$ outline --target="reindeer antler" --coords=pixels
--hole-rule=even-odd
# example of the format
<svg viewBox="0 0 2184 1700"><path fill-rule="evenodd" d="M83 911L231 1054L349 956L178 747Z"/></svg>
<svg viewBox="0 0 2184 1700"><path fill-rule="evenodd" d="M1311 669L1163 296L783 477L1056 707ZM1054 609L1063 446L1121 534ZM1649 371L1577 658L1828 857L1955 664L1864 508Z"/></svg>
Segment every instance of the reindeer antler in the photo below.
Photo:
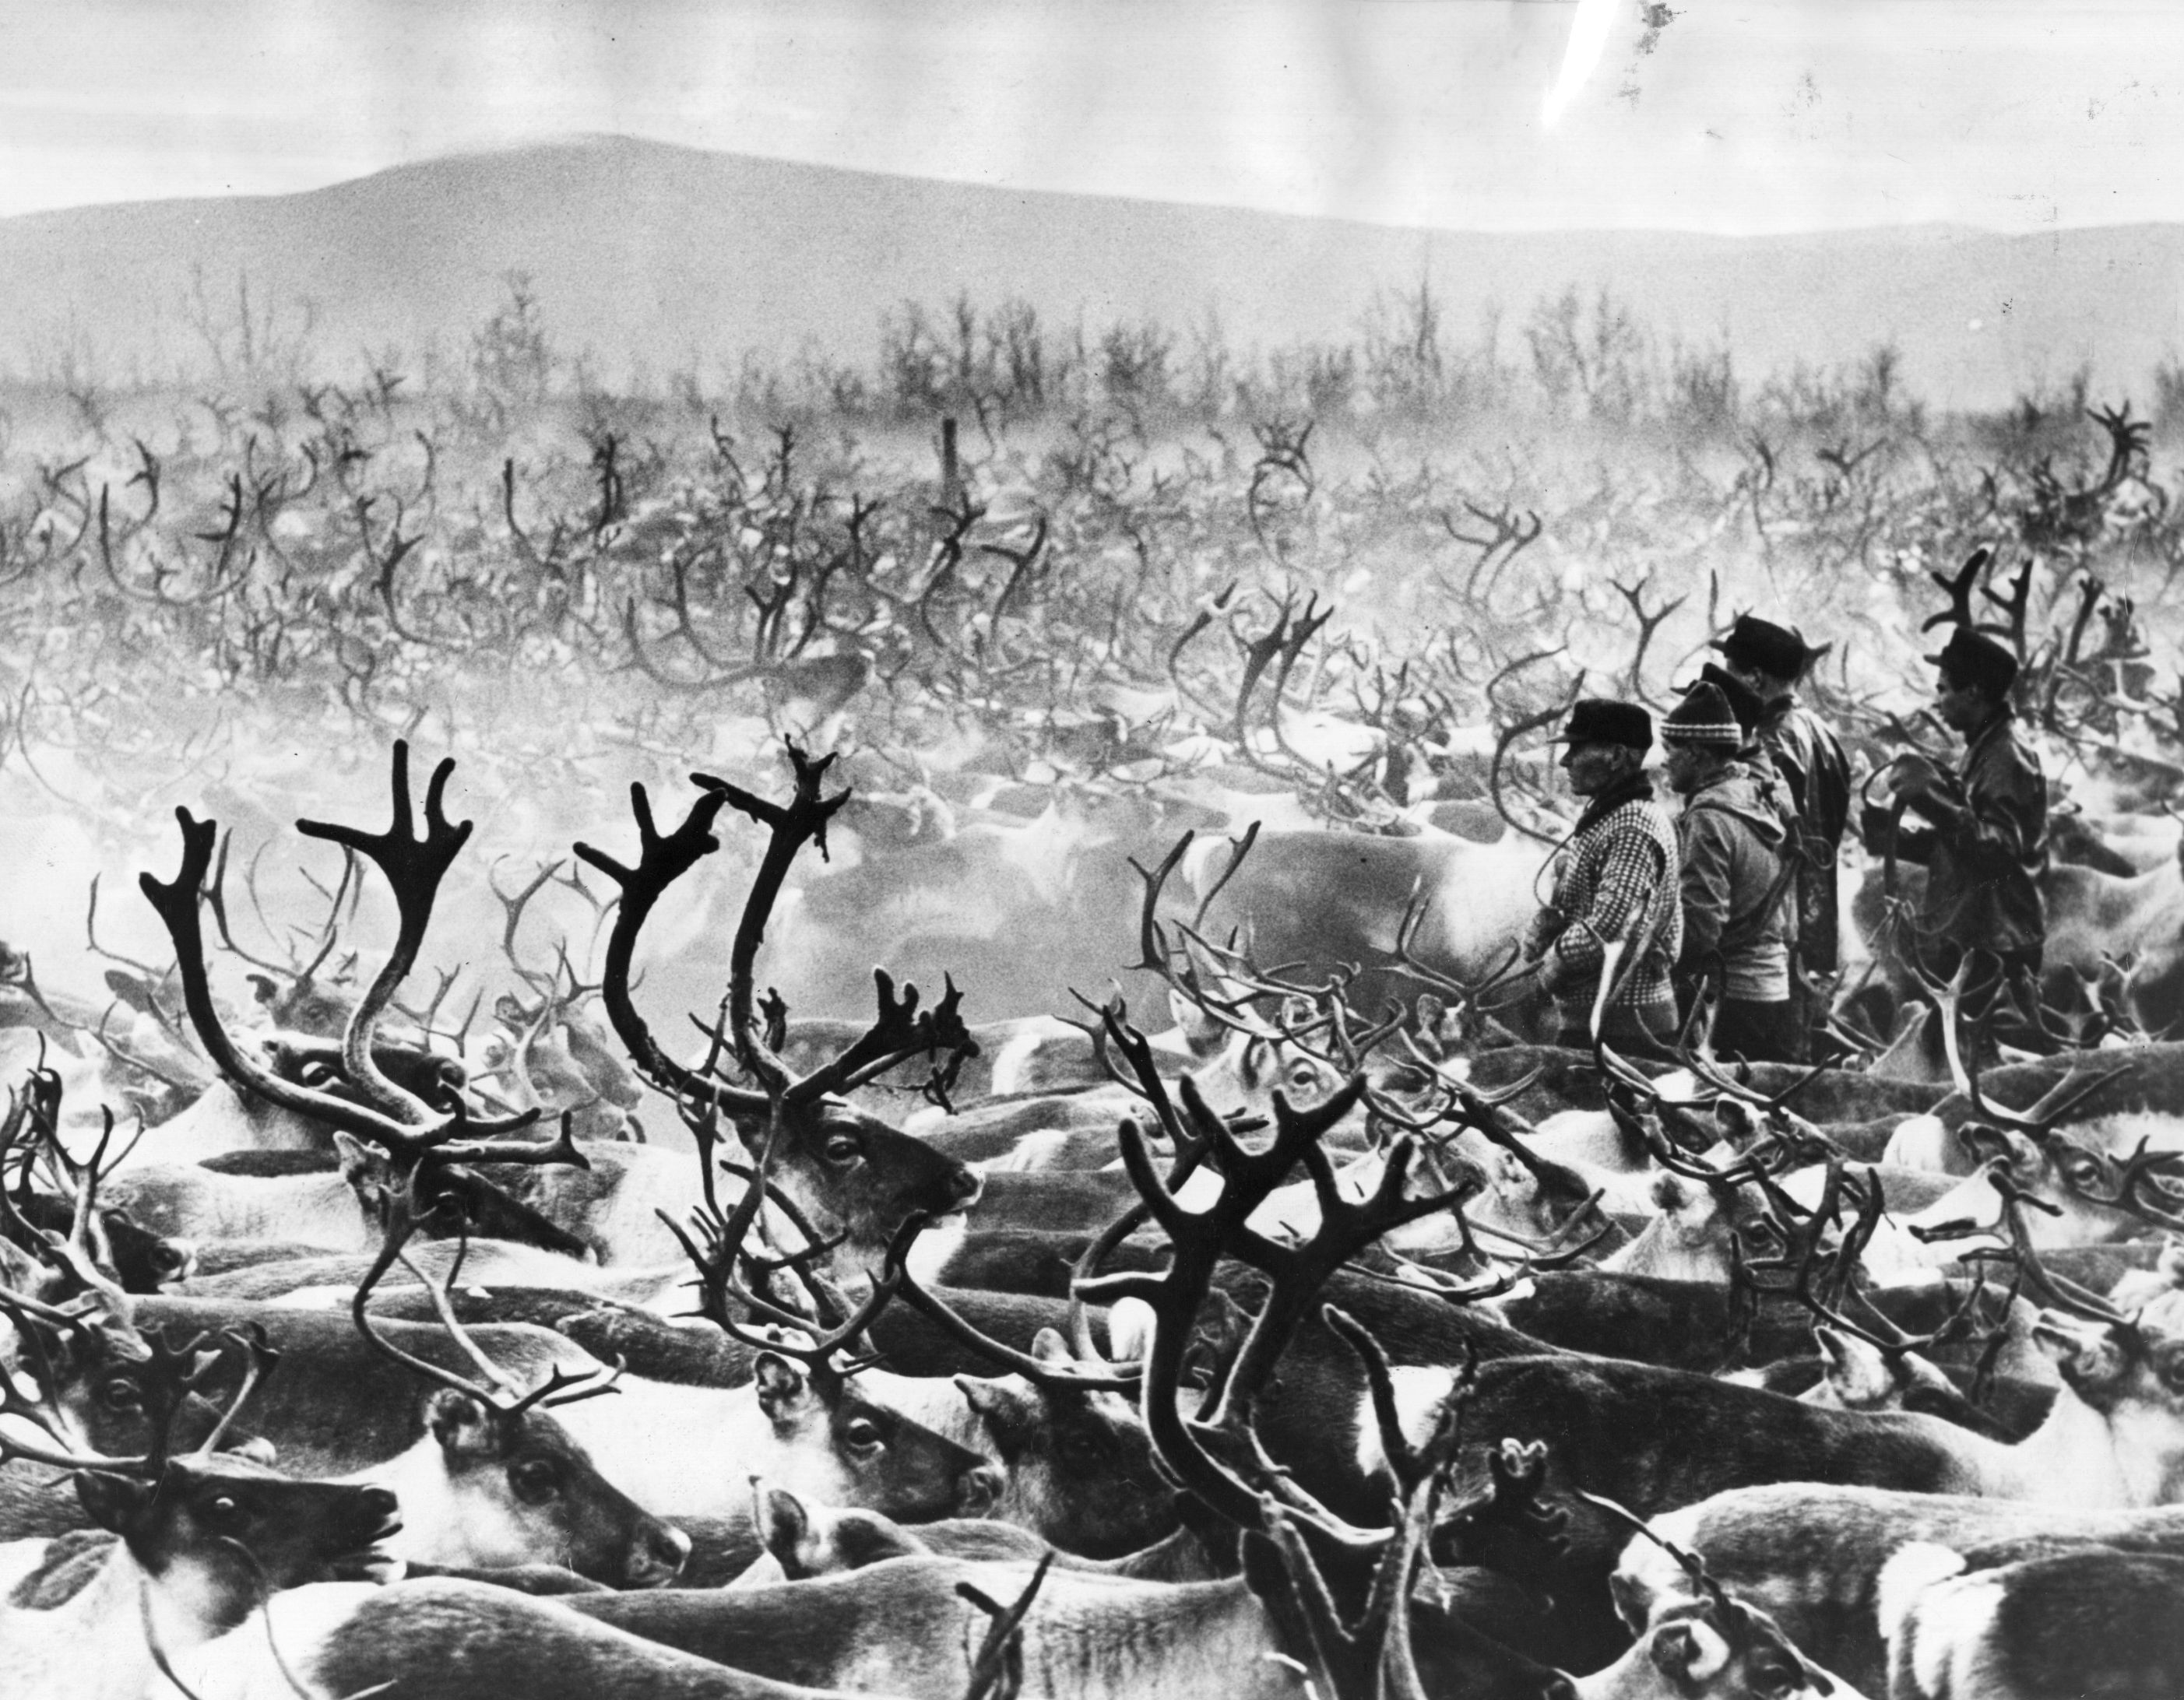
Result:
<svg viewBox="0 0 2184 1700"><path fill-rule="evenodd" d="M444 1282L434 1281L406 1257L404 1248L426 1213L416 1195L420 1159L410 1158L390 1185L378 1189L376 1201L382 1216L382 1242L374 1261L352 1296L350 1310L354 1324L373 1349L424 1379L471 1397L506 1421L516 1419L532 1408L572 1403L615 1391L621 1367L572 1375L557 1367L539 1386L524 1391L482 1349L457 1319ZM477 1369L483 1380L475 1381L405 1350L373 1326L368 1307L370 1295L386 1273L398 1260L421 1284L443 1327Z"/></svg>
<svg viewBox="0 0 2184 1700"><path fill-rule="evenodd" d="M1950 606L1942 613L1930 617L1919 627L1921 634L1938 625L1976 626L1971 600L1973 590L1980 574L1992 558L1992 550L1983 545L1974 550L1954 576L1930 571L1930 579L1948 596Z"/></svg>
<svg viewBox="0 0 2184 1700"><path fill-rule="evenodd" d="M227 1031L213 1001L200 915L201 899L219 827L177 808L184 847L181 868L170 882L142 873L138 881L175 944L187 1009L205 1052L228 1078L260 1097L398 1153L435 1150L445 1161L579 1162L566 1139L551 1145L490 1137L517 1131L537 1120L535 1110L499 1121L473 1123L459 1098L451 1107L428 1106L383 1075L370 1053L378 1017L415 960L439 881L468 836L470 825L450 825L440 807L453 762L443 761L428 787L425 839L413 838L406 742L397 741L393 755L394 820L387 833L368 835L354 829L300 821L299 830L367 856L380 866L393 887L401 919L398 940L387 964L350 1019L343 1042L343 1069L374 1102L360 1105L338 1095L292 1083L248 1054Z"/></svg>

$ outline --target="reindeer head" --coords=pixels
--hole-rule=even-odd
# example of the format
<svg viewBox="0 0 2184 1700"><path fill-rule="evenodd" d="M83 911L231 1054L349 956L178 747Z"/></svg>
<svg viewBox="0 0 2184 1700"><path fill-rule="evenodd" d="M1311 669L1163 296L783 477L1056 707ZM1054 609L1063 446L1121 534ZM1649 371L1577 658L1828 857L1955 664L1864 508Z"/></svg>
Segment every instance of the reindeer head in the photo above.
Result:
<svg viewBox="0 0 2184 1700"><path fill-rule="evenodd" d="M431 1508L449 1515L448 1530L413 1529L413 1533L438 1540L434 1561L480 1568L533 1564L543 1553L579 1574L617 1587L661 1586L679 1573L691 1546L687 1535L647 1513L604 1479L582 1446L547 1412L536 1408L510 1414L481 1398L448 1387L433 1392L426 1407L426 1429L445 1473L446 1492Z"/></svg>
<svg viewBox="0 0 2184 1700"><path fill-rule="evenodd" d="M884 1515L861 1508L836 1509L753 1476L754 1522L766 1554L728 1586L751 1586L777 1581L797 1581L858 1569L889 1558L928 1553L931 1548L913 1533Z"/></svg>
<svg viewBox="0 0 2184 1700"><path fill-rule="evenodd" d="M1823 1697L1849 1694L1846 1687L1803 1655L1768 1614L1726 1595L1678 1601L1662 1613L1618 1663L1574 1682L1575 1700L1823 1700Z"/></svg>
<svg viewBox="0 0 2184 1700"><path fill-rule="evenodd" d="M120 1536L139 1565L169 1592L190 1598L208 1634L234 1627L270 1592L334 1578L336 1564L359 1558L400 1527L395 1496L382 1488L328 1482L293 1481L240 1457L198 1455L169 1459L153 1479L107 1470L81 1470L75 1477L78 1495L92 1520Z"/></svg>
<svg viewBox="0 0 2184 1700"><path fill-rule="evenodd" d="M1802 1654L1769 1614L1730 1593L1707 1572L1704 1562L1612 1500L1580 1491L1579 1497L1635 1531L1613 1581L1618 1608L1629 1617L1635 1603L1627 1578L1640 1541L1652 1544L1674 1561L1687 1586L1653 1609L1631 1649L1617 1664L1576 1682L1576 1700L1816 1700L1850 1691Z"/></svg>
<svg viewBox="0 0 2184 1700"><path fill-rule="evenodd" d="M1034 1355L1056 1369L1056 1376L1036 1381L1018 1374L992 1379L961 1375L956 1378L1008 1476L1001 1498L989 1514L1034 1529L1059 1547L1094 1558L1117 1557L1160 1539L1176 1527L1173 1492L1156 1467L1150 1442L1138 1412L1117 1393L1072 1386L1064 1378L1078 1362L1058 1332L1043 1328L1034 1341Z"/></svg>

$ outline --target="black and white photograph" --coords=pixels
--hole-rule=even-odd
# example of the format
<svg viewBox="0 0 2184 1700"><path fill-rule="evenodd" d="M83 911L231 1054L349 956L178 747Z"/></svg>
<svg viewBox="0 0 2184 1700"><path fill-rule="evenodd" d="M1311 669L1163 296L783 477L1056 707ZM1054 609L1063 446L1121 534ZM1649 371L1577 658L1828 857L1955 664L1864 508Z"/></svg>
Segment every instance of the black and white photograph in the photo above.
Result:
<svg viewBox="0 0 2184 1700"><path fill-rule="evenodd" d="M2175 1700L2184 1692L2184 5L2122 0L0 0L0 1700Z"/></svg>

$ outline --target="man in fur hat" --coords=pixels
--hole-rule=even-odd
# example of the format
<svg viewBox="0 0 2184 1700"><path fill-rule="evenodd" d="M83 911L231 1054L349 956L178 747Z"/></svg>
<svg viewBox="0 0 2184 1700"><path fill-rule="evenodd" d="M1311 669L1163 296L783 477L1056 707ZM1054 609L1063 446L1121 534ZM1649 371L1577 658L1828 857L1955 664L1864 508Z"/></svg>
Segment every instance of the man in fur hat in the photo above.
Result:
<svg viewBox="0 0 2184 1700"><path fill-rule="evenodd" d="M1582 699L1574 705L1561 741L1567 745L1560 764L1585 807L1569 837L1553 859L1553 894L1527 933L1524 957L1557 1007L1559 1043L1589 1047L1595 1009L1600 1010L1600 1037L1622 1049L1655 1053L1674 1036L1675 1017L1669 973L1680 947L1676 838L1642 766L1653 737L1650 714L1638 705L1605 699ZM1608 965L1609 946L1619 945L1613 967Z"/></svg>
<svg viewBox="0 0 2184 1700"><path fill-rule="evenodd" d="M1682 941L1675 975L1687 1019L1694 1005L1719 999L1711 1031L1713 1050L1751 1060L1789 1060L1797 1047L1790 1000L1789 946L1794 930L1792 881L1797 866L1786 853L1789 827L1770 786L1739 755L1745 736L1722 689L1709 681L1691 688L1662 727L1669 785L1685 801L1678 825Z"/></svg>
<svg viewBox="0 0 2184 1700"><path fill-rule="evenodd" d="M1828 1014L1828 990L1841 968L1837 862L1849 814L1851 784L1848 758L1836 734L1797 698L1797 687L1819 654L1793 630L1745 614L1736 619L1728 636L1719 642L1725 672L1752 693L1762 705L1757 729L1797 820L1791 847L1799 864L1794 881L1797 924L1790 986L1797 1037L1795 1059L1805 1060Z"/></svg>
<svg viewBox="0 0 2184 1700"><path fill-rule="evenodd" d="M2018 735L2009 694L2020 666L2011 649L1983 633L1959 625L1940 652L1925 658L1939 669L1936 715L1965 742L1958 772L1950 775L1915 751L1897 758L1894 794L1928 825L1895 833L1895 853L1929 870L1916 940L1925 971L1946 979L1970 955L1974 965L1962 1006L1969 1018L1992 1013L1994 1039L2042 1053L2057 1048L2038 1020L2038 978L2046 940L2044 901L2039 883L2048 866L2048 797L2040 758ZM1869 847L1885 854L1890 830L1889 812L1869 808L1864 820Z"/></svg>

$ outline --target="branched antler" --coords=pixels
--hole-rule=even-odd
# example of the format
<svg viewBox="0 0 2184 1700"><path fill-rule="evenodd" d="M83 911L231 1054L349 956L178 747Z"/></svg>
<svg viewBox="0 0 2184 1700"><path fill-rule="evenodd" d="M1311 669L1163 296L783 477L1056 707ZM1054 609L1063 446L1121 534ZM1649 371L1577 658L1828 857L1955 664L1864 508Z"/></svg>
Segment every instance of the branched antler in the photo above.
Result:
<svg viewBox="0 0 2184 1700"><path fill-rule="evenodd" d="M1974 549L1954 576L1930 572L1929 578L1949 597L1949 608L1922 622L1919 629L1922 633L1942 625L1974 629L1977 624L1970 599L1979 575L1992 558L1992 549L1984 546Z"/></svg>
<svg viewBox="0 0 2184 1700"><path fill-rule="evenodd" d="M334 1093L292 1083L245 1051L226 1031L213 1000L199 909L219 826L176 808L183 838L182 863L174 880L162 882L147 871L138 881L175 944L187 1010L205 1052L229 1079L264 1099L400 1153L433 1149L443 1161L558 1162L570 1160L562 1145L489 1137L519 1131L536 1120L535 1111L493 1123L473 1123L459 1097L448 1104L427 1105L384 1076L371 1053L377 1019L416 958L438 882L470 831L448 823L439 806L453 762L442 763L427 792L426 838L415 839L407 785L407 745L398 740L393 757L394 825L385 834L368 835L353 829L299 822L300 830L365 853L381 866L395 889L401 926L387 964L351 1017L342 1046L344 1070L374 1101L361 1104Z"/></svg>

